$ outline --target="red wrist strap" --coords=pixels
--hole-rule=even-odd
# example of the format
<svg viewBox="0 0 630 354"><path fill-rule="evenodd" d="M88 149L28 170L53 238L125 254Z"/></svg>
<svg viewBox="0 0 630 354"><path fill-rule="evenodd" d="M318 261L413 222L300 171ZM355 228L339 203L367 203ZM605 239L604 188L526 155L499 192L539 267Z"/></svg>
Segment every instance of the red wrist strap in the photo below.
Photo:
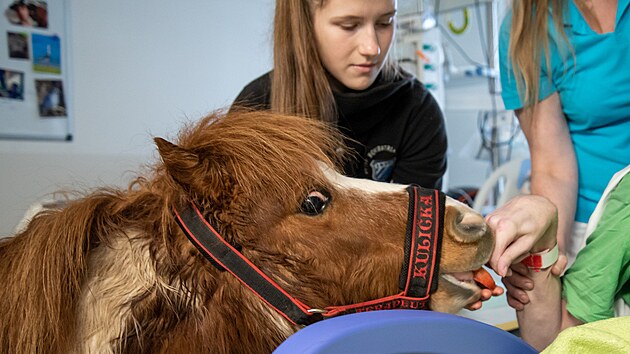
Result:
<svg viewBox="0 0 630 354"><path fill-rule="evenodd" d="M529 268L538 271L545 269L555 264L558 259L559 252L557 243L551 250L548 249L541 252L531 254L524 259L521 262Z"/></svg>

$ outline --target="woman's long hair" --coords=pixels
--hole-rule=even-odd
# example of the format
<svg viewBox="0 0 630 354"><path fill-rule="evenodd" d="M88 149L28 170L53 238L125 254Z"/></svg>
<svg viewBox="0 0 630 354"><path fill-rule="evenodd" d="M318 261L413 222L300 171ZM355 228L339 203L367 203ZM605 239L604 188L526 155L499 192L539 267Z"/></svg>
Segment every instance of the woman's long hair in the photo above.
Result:
<svg viewBox="0 0 630 354"><path fill-rule="evenodd" d="M568 41L563 26L563 14L568 4L566 0L512 0L512 19L510 35L510 42L508 52L508 59L517 84L517 88L521 96L524 106L532 106L537 103L540 89L541 55L544 55L546 67L551 73L550 44L549 27L548 23L549 9L551 9L553 23L557 33L561 34L560 38L568 45ZM557 43L560 49L563 43ZM554 40L559 37L553 36Z"/></svg>
<svg viewBox="0 0 630 354"><path fill-rule="evenodd" d="M276 0L274 27L274 68L271 84L271 109L279 113L299 115L333 123L337 121L337 110L332 91L325 68L319 57L314 30L313 12L316 8L324 6L326 0ZM398 74L397 67L392 59L390 53L381 73L386 80L391 80Z"/></svg>

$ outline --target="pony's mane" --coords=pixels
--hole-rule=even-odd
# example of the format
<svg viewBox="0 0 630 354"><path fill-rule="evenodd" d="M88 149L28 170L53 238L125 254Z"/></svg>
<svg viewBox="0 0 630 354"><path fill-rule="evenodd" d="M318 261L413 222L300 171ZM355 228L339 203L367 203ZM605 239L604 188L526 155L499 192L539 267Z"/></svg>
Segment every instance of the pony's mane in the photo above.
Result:
<svg viewBox="0 0 630 354"><path fill-rule="evenodd" d="M178 149L173 157L168 157L172 152L161 151L162 159L169 159L169 164L159 164L156 168L158 175L156 184L168 204L183 202L182 198L193 199L207 212L238 199L251 200L274 200L281 196L285 206L301 199L305 190L326 184L318 166L323 163L335 169L347 156L343 150L343 138L339 132L327 124L316 120L261 111L248 111L240 110L223 115L215 114L207 116L194 124L183 128L176 141ZM219 196L212 193L223 193ZM216 178L208 178L211 174Z"/></svg>
<svg viewBox="0 0 630 354"><path fill-rule="evenodd" d="M259 187L260 181L264 179L266 188L272 193L284 193L294 188L297 176L305 171L317 170L313 164L317 160L332 167L338 166L344 157L342 139L338 132L327 124L316 120L278 114L265 111L241 111L231 112L225 116L209 115L195 124L182 130L177 140L178 146L205 159L225 161L226 168L236 174L227 177L239 181L239 186L247 193Z"/></svg>

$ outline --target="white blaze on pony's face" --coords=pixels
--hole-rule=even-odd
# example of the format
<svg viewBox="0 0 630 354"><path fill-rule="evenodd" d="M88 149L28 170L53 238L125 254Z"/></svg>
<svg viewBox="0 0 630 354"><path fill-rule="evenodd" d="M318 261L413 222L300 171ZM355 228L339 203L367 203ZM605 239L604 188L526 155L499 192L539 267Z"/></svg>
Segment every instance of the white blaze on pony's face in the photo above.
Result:
<svg viewBox="0 0 630 354"><path fill-rule="evenodd" d="M399 184L378 182L374 180L353 178L342 175L324 164L320 164L320 167L325 175L332 184L342 189L357 189L368 193L389 192L405 192L407 186Z"/></svg>

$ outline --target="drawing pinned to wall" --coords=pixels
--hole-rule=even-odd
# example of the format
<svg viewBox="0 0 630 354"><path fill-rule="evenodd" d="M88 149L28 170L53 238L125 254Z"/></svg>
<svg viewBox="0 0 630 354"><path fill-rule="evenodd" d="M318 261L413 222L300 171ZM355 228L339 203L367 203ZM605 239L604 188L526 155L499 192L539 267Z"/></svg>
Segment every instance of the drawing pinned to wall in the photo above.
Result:
<svg viewBox="0 0 630 354"><path fill-rule="evenodd" d="M4 98L22 100L24 99L24 73L0 68L0 97Z"/></svg>
<svg viewBox="0 0 630 354"><path fill-rule="evenodd" d="M5 11L5 16L11 24L28 27L48 28L48 7L46 1L38 0L15 0Z"/></svg>
<svg viewBox="0 0 630 354"><path fill-rule="evenodd" d="M38 100L39 113L40 117L66 117L66 112L65 101L62 82L59 80L35 80Z"/></svg>
<svg viewBox="0 0 630 354"><path fill-rule="evenodd" d="M33 51L33 71L46 73L61 74L61 55L60 38L55 35L50 36L33 33L31 39Z"/></svg>
<svg viewBox="0 0 630 354"><path fill-rule="evenodd" d="M16 59L29 59L28 34L26 33L7 32L7 44L8 48L9 58Z"/></svg>

